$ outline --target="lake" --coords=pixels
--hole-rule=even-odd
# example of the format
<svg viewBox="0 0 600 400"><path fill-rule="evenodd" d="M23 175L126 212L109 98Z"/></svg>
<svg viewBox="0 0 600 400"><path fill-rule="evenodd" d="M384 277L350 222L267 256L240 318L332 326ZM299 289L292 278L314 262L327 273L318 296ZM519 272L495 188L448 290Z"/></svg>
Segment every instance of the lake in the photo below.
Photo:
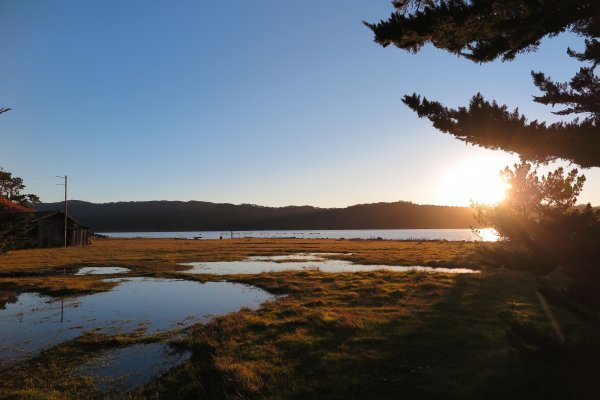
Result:
<svg viewBox="0 0 600 400"><path fill-rule="evenodd" d="M371 230L270 230L248 231L199 231L177 232L101 232L100 234L116 238L167 238L190 239L208 239L250 238L288 238L311 239L372 239L395 240L436 240L459 241L498 241L498 236L495 230L491 228L479 229L478 235L470 229L393 229Z"/></svg>

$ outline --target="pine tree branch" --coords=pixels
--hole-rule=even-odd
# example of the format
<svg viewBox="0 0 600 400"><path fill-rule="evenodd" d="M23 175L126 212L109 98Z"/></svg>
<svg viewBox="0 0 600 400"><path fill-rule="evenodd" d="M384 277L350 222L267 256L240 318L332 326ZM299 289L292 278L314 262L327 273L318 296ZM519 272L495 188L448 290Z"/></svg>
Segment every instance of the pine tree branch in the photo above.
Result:
<svg viewBox="0 0 600 400"><path fill-rule="evenodd" d="M417 95L404 96L403 101L421 117L428 118L436 129L453 135L460 140L489 149L497 149L520 154L523 159L538 162L546 162L557 159L564 159L575 163L583 167L600 167L600 127L596 119L590 118L581 121L561 122L548 125L544 122L530 121L516 109L509 112L508 106L486 101L480 93L472 98L468 107L460 107L456 109L447 108L438 102L428 100Z"/></svg>
<svg viewBox="0 0 600 400"><path fill-rule="evenodd" d="M592 62L593 64L592 68L595 68L600 62L600 41L593 39L591 40L585 40L585 50L582 52L577 52L569 48L568 47L567 53L572 57L577 59L582 62Z"/></svg>
<svg viewBox="0 0 600 400"><path fill-rule="evenodd" d="M558 115L566 115L576 113L589 113L593 115L587 118L600 122L600 78L595 75L592 68L581 68L577 74L567 83L557 83L552 81L541 72L532 73L534 84L545 94L541 96L534 96L534 101L546 105L566 105L569 107L554 113Z"/></svg>
<svg viewBox="0 0 600 400"><path fill-rule="evenodd" d="M407 0L393 2L396 9L387 21L382 20L378 23L364 23L375 33L375 41L385 47L393 44L397 47L414 53L427 43L477 62L489 62L501 57L504 61L511 60L519 53L535 50L543 37L556 35L567 30L571 30L581 35L592 38L600 33L600 11L596 0L444 0L420 2Z"/></svg>

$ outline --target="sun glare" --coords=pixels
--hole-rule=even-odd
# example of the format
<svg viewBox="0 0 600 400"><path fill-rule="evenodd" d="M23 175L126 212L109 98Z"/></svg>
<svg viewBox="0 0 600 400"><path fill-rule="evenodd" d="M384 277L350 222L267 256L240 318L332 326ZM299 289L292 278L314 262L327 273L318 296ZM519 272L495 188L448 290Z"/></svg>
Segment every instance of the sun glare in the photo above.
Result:
<svg viewBox="0 0 600 400"><path fill-rule="evenodd" d="M500 201L504 198L507 185L499 176L499 172L506 165L503 161L496 158L488 157L480 157L468 160L449 170L440 183L436 196L437 204L459 206L469 206L472 201L487 204L494 204Z"/></svg>

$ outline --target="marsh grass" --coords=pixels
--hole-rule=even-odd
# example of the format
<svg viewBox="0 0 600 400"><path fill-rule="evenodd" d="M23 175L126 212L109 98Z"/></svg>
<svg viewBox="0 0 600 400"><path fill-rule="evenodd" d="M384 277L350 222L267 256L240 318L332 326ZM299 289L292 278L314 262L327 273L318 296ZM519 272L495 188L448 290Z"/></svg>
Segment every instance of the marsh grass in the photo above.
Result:
<svg viewBox="0 0 600 400"><path fill-rule="evenodd" d="M258 286L280 297L253 311L246 309L186 328L172 345L193 354L188 361L133 392L102 394L109 398L304 399L467 399L536 399L585 398L597 388L582 385L573 366L523 358L506 341L507 326L500 315L545 328L551 326L535 295L536 284L529 275L512 271L483 269L481 274L456 275L415 272L397 273L386 271L330 274L316 270L275 272L255 275L229 275L226 280ZM133 269L128 275L183 278L197 281L220 280L224 277L183 274L178 262L240 260L248 256L277 255L301 253L340 253L333 257L368 264L480 267L476 243L245 239L221 241L141 240L99 240L90 248L22 251L2 256L0 288L23 290L37 289L58 295L108 289L99 285L103 276L38 277L36 271L95 265L125 266ZM32 359L0 372L0 398L78 399L99 397L91 380L73 373L75 366L93 358L96 352L145 340L166 340L173 337L149 337L134 334L109 337L92 332L49 350ZM582 329L570 316L555 309L557 319L568 332Z"/></svg>
<svg viewBox="0 0 600 400"><path fill-rule="evenodd" d="M245 310L218 318L209 324L196 326L181 344L195 353L193 359L131 395L132 399L150 396L177 398L335 399L442 398L512 398L535 399L556 398L562 388L552 384L556 370L539 363L531 363L522 359L510 348L505 338L505 325L497 315L502 312L515 312L521 318L543 326L547 324L532 291L533 283L528 276L507 271L489 272L476 276L436 275L420 273L397 274L380 272L327 275L313 270L234 277L236 281L255 285L287 296L266 304L255 312Z"/></svg>
<svg viewBox="0 0 600 400"><path fill-rule="evenodd" d="M98 239L89 247L39 249L12 251L0 256L0 288L22 292L36 289L43 293L56 296L108 290L114 285L102 281L110 276L102 275L75 277L75 272L82 267L125 267L132 270L126 274L119 274L118 277L160 274L164 277L190 268L179 264L184 262L207 261L239 261L251 256L265 256L301 253L337 253L326 257L366 264L391 265L416 265L450 267L479 267L481 263L477 252L478 244L470 242L454 242L434 241L428 242L307 239L271 239L195 240L161 239Z"/></svg>
<svg viewBox="0 0 600 400"><path fill-rule="evenodd" d="M145 271L183 270L177 263L200 261L238 261L250 256L287 255L297 253L340 253L335 258L366 264L451 266L478 266L480 262L475 251L480 244L472 242L425 241L421 242L314 239L249 239L213 240L148 239L96 239L92 246L86 247L39 249L12 251L0 257L0 274L5 275L18 273L27 270L37 274L41 270L51 270L62 273L63 267L71 268L85 266L123 266Z"/></svg>

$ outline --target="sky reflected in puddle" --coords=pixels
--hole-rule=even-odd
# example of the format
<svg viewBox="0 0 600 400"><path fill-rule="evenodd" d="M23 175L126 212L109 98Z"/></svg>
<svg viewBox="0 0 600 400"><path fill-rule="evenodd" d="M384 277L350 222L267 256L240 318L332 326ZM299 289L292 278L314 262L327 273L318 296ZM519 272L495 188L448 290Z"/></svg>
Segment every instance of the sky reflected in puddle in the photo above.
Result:
<svg viewBox="0 0 600 400"><path fill-rule="evenodd" d="M96 383L96 387L102 392L106 392L133 388L141 385L172 368L181 364L192 356L190 352L176 352L167 344L158 342L146 344L135 344L130 346L114 349L103 353L94 359L79 366L76 371L81 375L93 377Z"/></svg>
<svg viewBox="0 0 600 400"><path fill-rule="evenodd" d="M416 271L436 273L451 273L455 274L476 273L480 271L464 268L442 268L422 266L400 266L355 264L348 261L325 258L336 254L330 253L303 253L297 254L270 256L254 256L241 261L197 262L185 263L181 264L192 267L185 273L198 274L215 274L220 275L243 274L257 274L265 272L271 272L295 270L317 270L330 273L375 271L382 270L398 272L405 272Z"/></svg>
<svg viewBox="0 0 600 400"><path fill-rule="evenodd" d="M127 268L121 267L81 267L75 275L101 275L118 274L130 272L131 270Z"/></svg>
<svg viewBox="0 0 600 400"><path fill-rule="evenodd" d="M184 280L133 277L108 279L121 283L108 292L59 300L35 293L23 293L8 301L0 312L0 366L76 337L85 332L98 328L101 332L111 334L134 331L143 327L149 333L188 326L198 322L205 322L213 316L234 312L244 307L255 309L263 302L276 297L261 289L246 285L227 282L212 282L202 283Z"/></svg>

